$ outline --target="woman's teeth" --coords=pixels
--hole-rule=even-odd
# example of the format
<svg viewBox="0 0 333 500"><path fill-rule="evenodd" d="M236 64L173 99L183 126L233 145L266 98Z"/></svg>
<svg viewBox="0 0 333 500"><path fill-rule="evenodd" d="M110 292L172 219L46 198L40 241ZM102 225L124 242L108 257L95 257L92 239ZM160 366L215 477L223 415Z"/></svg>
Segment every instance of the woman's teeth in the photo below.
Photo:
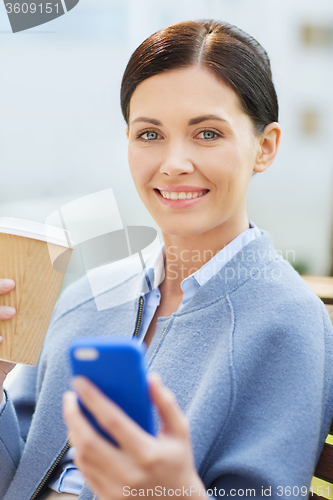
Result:
<svg viewBox="0 0 333 500"><path fill-rule="evenodd" d="M164 198L173 200L177 200L192 199L201 196L207 192L207 190L204 190L200 192L176 192L160 191L160 193L163 197Z"/></svg>

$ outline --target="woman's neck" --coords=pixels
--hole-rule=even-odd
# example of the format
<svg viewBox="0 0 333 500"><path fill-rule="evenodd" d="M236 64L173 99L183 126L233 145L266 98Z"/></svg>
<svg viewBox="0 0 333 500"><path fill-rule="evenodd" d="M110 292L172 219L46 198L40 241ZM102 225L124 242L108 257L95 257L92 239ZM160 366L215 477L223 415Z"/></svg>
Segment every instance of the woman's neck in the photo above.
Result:
<svg viewBox="0 0 333 500"><path fill-rule="evenodd" d="M166 258L165 265L165 278L163 282L163 289L164 293L173 294L183 294L180 285L183 280L195 272L199 269L240 234L249 228L249 224L247 214L239 224L234 223L230 224L226 223L203 234L187 236L163 234Z"/></svg>

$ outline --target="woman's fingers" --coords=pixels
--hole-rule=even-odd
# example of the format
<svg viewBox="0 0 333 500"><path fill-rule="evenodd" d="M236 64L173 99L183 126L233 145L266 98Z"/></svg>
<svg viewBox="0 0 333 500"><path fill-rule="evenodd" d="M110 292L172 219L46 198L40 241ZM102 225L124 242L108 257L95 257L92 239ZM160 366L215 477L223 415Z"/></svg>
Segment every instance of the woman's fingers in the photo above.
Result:
<svg viewBox="0 0 333 500"><path fill-rule="evenodd" d="M78 404L76 396L74 392L66 392L63 397L63 409L64 419L67 425L69 432L69 438L71 445L75 447L78 450L87 450L87 458L94 462L94 457L99 454L93 452L95 448L103 446L105 442L108 452L112 455L115 448L112 444L108 442L95 430L84 416Z"/></svg>
<svg viewBox="0 0 333 500"><path fill-rule="evenodd" d="M12 318L15 316L16 312L15 308L8 306L0 306L0 320L7 320Z"/></svg>
<svg viewBox="0 0 333 500"><path fill-rule="evenodd" d="M0 295L3 295L11 292L15 287L15 283L13 280L9 279L0 279ZM0 306L0 320L7 320L12 318L16 314L16 310L12 307L8 306Z"/></svg>
<svg viewBox="0 0 333 500"><path fill-rule="evenodd" d="M119 474L118 466L121 466L119 458L119 450L107 441L94 429L83 415L77 402L77 398L74 392L66 392L63 397L63 409L64 419L68 428L70 444L76 449L76 455L75 462L85 476L90 481L103 481L106 475L110 478L110 474Z"/></svg>
<svg viewBox="0 0 333 500"><path fill-rule="evenodd" d="M15 284L14 280L10 279L0 279L0 294L4 294L8 293L14 289L15 288Z"/></svg>
<svg viewBox="0 0 333 500"><path fill-rule="evenodd" d="M122 410L87 379L80 377L74 378L73 385L81 401L104 429L119 443L120 447L115 446L102 437L90 424L81 411L74 393L66 393L64 397L64 417L68 427L71 445L75 447L77 455L75 462L85 477L90 488L101 499L123 498L124 492L124 485L133 485L134 489L144 485L165 484L181 484L185 477L185 484L196 484L196 475L190 443L187 420L180 409L172 393L162 383L156 375L150 375L149 380L151 394L163 421L164 431L156 438L147 433Z"/></svg>
<svg viewBox="0 0 333 500"><path fill-rule="evenodd" d="M82 402L88 410L95 418L101 427L114 438L121 448L123 448L136 454L140 454L147 445L150 439L154 439L146 432L133 420L117 405L103 394L98 388L87 379L83 377L75 377L73 380L73 386L80 398Z"/></svg>
<svg viewBox="0 0 333 500"><path fill-rule="evenodd" d="M162 382L159 376L155 373L151 373L149 376L150 391L151 397L158 410L163 423L163 433L172 434L176 437L187 438L189 433L188 420L181 410L174 395Z"/></svg>

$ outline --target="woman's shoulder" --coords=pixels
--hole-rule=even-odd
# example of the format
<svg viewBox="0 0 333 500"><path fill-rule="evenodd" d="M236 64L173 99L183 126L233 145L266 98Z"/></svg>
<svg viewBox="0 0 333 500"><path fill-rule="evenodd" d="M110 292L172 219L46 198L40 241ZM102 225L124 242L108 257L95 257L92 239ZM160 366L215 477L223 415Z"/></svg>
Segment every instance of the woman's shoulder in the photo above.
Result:
<svg viewBox="0 0 333 500"><path fill-rule="evenodd" d="M292 266L289 262L280 257L271 261L267 266L261 269L260 278L256 275L250 278L231 294L230 297L237 324L241 325L250 318L249 325L257 325L258 333L265 331L267 336L276 335L289 339L291 343L308 340L310 345L324 340L333 343L333 327L329 316L324 304L305 281Z"/></svg>
<svg viewBox="0 0 333 500"><path fill-rule="evenodd" d="M315 294L310 287L289 262L276 252L267 233L263 233L263 236L243 249L242 255L238 255L228 273L228 269L225 270L225 281L229 278L227 286L231 302L237 318L246 317L259 318L260 324L289 325L291 330L297 330L301 325L307 329L324 327L328 331L332 332L332 325L327 312L323 303Z"/></svg>

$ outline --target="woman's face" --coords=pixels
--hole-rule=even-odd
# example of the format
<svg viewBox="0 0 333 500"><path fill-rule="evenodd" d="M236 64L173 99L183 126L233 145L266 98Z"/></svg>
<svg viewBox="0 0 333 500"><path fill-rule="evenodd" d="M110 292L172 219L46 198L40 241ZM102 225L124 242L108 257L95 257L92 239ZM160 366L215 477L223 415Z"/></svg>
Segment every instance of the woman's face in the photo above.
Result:
<svg viewBox="0 0 333 500"><path fill-rule="evenodd" d="M131 173L138 192L147 209L163 232L172 235L193 236L232 225L246 221L246 195L260 146L260 139L254 134L252 121L242 110L237 94L207 70L197 66L168 71L149 78L138 85L131 98L128 135L128 158Z"/></svg>

